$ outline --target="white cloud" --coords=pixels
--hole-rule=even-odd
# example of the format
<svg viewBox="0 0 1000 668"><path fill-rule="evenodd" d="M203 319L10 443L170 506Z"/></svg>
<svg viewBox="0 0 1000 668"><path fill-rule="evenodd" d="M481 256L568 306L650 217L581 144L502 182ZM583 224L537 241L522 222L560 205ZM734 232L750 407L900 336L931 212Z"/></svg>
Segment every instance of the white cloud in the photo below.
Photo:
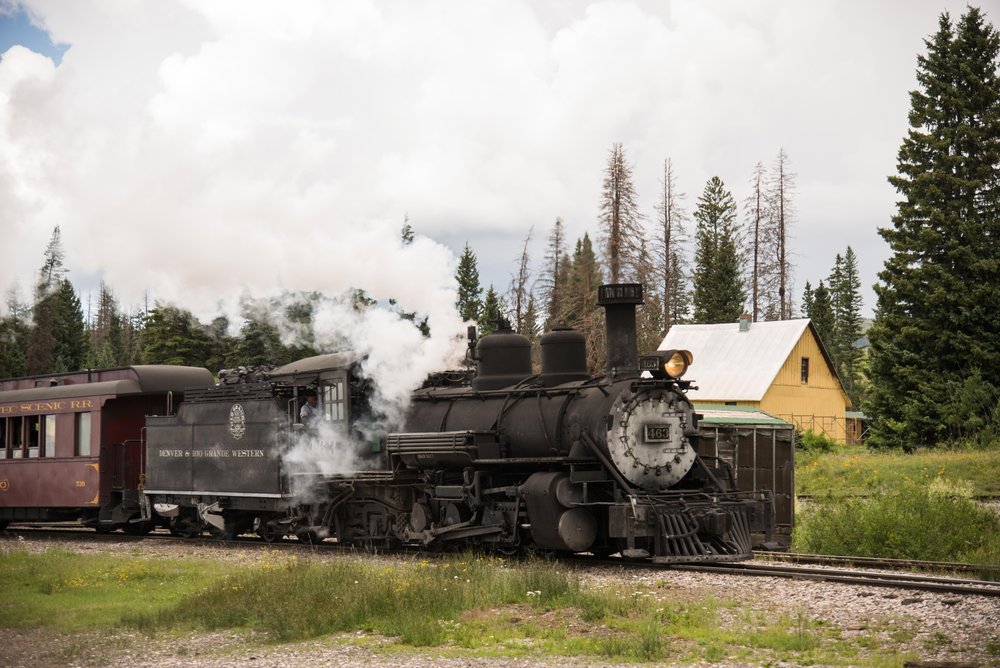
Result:
<svg viewBox="0 0 1000 668"><path fill-rule="evenodd" d="M663 159L670 156L692 207L709 176L719 174L741 200L754 163L770 163L781 146L789 153L800 183L794 237L799 261L797 288L826 276L836 253L853 244L868 285L887 253L874 228L887 224L895 197L887 182L903 132L916 59L943 6L958 17L965 5L951 0L883 3L842 2L595 2L301 2L286 6L262 2L31 2L25 4L56 41L71 44L60 65L20 47L9 50L0 62L0 197L4 242L0 249L0 288L30 281L54 225L61 225L72 277L102 276L130 304L146 290L207 312L247 290L365 288L377 296L406 296L408 309L426 310L452 280L454 256L427 240L408 250L397 244L405 214L417 231L445 243L457 254L468 239L479 257L483 281L505 288L527 230L534 224L537 259L556 215L565 219L572 240L595 227L604 156L613 141L624 141L634 166L641 203L652 216Z"/></svg>

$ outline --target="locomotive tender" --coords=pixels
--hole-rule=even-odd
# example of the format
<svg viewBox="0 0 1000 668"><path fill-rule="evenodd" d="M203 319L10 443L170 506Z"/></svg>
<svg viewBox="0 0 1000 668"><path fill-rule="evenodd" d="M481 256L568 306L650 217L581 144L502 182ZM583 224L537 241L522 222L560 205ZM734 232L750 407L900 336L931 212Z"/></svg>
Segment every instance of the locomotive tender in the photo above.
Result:
<svg viewBox="0 0 1000 668"><path fill-rule="evenodd" d="M166 523L178 534L193 534L207 527L222 538L254 530L269 541L291 533L306 541L334 537L342 544L375 547L406 545L436 547L475 545L508 552L531 549L612 554L661 562L732 561L751 557L751 534L769 535L774 511L769 492L737 492L731 469L720 459L699 455L698 415L684 394L690 383L680 379L692 360L687 351L669 351L639 358L636 345L635 306L643 302L640 284L602 285L598 297L607 317L607 374L592 378L587 370L584 337L579 332L559 327L541 337L541 374L532 374L531 345L525 337L505 331L482 337L475 349L477 372L471 380L464 374L445 374L414 393L403 430L373 439L367 427L371 420L370 389L358 371L361 360L350 354L320 355L249 378L226 378L213 387L188 390L175 416L147 417L147 467L143 496L144 519ZM302 425L297 412L306 391L317 391L323 418L317 426ZM336 459L352 459L361 448L372 462L362 470L339 470Z"/></svg>

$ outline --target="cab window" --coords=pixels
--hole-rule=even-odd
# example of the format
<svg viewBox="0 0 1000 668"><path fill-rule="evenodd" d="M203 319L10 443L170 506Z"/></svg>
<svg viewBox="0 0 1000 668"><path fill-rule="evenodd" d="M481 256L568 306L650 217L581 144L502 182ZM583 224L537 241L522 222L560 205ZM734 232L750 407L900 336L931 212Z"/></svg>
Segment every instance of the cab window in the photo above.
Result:
<svg viewBox="0 0 1000 668"><path fill-rule="evenodd" d="M345 382L339 379L332 383L321 388L324 417L331 422L342 422L346 420Z"/></svg>

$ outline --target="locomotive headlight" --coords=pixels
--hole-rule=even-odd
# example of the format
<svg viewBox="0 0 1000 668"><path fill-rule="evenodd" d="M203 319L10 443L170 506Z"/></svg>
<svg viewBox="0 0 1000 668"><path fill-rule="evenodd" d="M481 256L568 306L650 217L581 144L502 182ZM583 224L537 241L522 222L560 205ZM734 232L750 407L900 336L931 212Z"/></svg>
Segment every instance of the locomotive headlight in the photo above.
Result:
<svg viewBox="0 0 1000 668"><path fill-rule="evenodd" d="M693 356L689 351L683 350L676 350L672 351L666 351L663 355L663 369L667 376L671 378L677 379L683 376L686 372L689 366L693 361Z"/></svg>
<svg viewBox="0 0 1000 668"><path fill-rule="evenodd" d="M676 380L683 376L693 361L693 355L688 350L667 350L669 351L658 352L654 355L644 356L639 360L639 367L641 371L648 371L653 378L662 379L668 378Z"/></svg>

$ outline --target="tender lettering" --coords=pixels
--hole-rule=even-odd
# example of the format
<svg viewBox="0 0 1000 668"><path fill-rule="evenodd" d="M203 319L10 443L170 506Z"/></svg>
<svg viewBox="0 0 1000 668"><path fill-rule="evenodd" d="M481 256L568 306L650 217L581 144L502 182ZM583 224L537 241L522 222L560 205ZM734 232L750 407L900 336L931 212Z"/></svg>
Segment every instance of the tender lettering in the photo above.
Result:
<svg viewBox="0 0 1000 668"><path fill-rule="evenodd" d="M205 459L210 458L214 459L225 458L266 458L265 450L261 449L238 449L236 450L213 448L211 449L195 449L191 450L171 449L158 449L158 456L161 458L194 458Z"/></svg>

